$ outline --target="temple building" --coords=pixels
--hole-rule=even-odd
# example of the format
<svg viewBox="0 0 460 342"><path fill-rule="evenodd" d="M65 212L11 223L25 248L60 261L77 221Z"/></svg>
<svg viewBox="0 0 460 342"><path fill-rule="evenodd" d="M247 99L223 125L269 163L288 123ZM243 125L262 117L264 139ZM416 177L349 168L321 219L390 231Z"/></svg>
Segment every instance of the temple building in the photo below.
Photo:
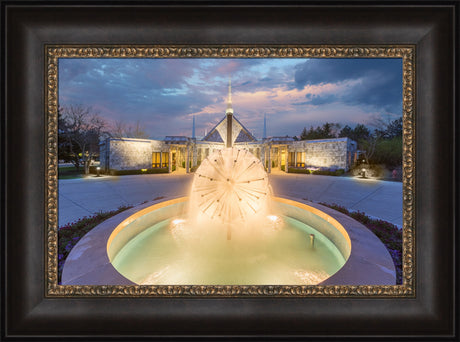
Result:
<svg viewBox="0 0 460 342"><path fill-rule="evenodd" d="M229 81L227 106L225 116L201 140L195 138L195 118L193 118L192 136L167 136L162 140L126 138L108 138L100 144L100 165L102 170L107 173L115 173L135 171L144 171L173 172L183 167L186 172L193 172L207 156L215 150L230 147L234 147L247 150L260 159L268 172L275 168L287 172L294 169L320 169L335 170L342 169L347 172L356 158L357 148L357 143L349 138L341 138L297 141L291 137L266 137L266 120L264 116L264 123L263 138L259 140L251 134L237 118L233 111L231 93L231 83Z"/></svg>

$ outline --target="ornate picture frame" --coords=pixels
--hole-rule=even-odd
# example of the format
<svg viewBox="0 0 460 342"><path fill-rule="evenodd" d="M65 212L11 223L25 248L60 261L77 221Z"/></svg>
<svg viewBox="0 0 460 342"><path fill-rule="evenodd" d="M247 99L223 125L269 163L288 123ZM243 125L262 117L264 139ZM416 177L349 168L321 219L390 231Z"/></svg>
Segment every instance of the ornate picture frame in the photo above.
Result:
<svg viewBox="0 0 460 342"><path fill-rule="evenodd" d="M458 215L455 196L458 191L458 124L455 100L458 95L458 77L454 72L458 67L458 1L438 3L412 2L395 4L390 1L343 2L271 2L267 4L230 2L220 3L147 1L139 3L97 1L89 3L1 0L2 12L2 140L2 217L5 227L2 231L2 338L26 340L68 338L85 340L110 339L220 338L235 339L345 339L368 338L411 340L420 337L429 340L456 340L458 333L456 290L458 273L455 222ZM233 54L258 58L272 53L311 56L359 56L384 54L405 57L404 90L404 276L403 285L388 286L234 287L65 286L57 285L56 270L57 194L57 136L56 59L67 56L134 56L140 53L150 55L163 54L190 57Z"/></svg>
<svg viewBox="0 0 460 342"><path fill-rule="evenodd" d="M49 205L48 211L47 282L48 296L168 296L280 296L285 297L294 296L322 296L343 297L350 296L415 297L415 275L413 255L415 251L414 208L415 122L415 99L413 95L415 86L415 46L256 46L128 46L64 46L46 46L47 84L46 104L48 116L47 151L48 188L47 201ZM402 59L403 109L403 268L403 285L276 285L195 285L191 286L169 285L57 285L57 212L58 204L57 170L58 88L58 66L60 58L398 58Z"/></svg>

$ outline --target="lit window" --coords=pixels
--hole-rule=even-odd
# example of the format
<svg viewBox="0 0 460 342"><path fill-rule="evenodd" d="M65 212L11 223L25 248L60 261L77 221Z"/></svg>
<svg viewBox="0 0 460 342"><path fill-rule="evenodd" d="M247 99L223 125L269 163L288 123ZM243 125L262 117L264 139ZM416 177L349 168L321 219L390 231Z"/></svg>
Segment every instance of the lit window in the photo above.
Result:
<svg viewBox="0 0 460 342"><path fill-rule="evenodd" d="M157 168L161 167L160 162L161 164L160 158L161 160L161 153L159 152L153 152L152 157L152 168Z"/></svg>

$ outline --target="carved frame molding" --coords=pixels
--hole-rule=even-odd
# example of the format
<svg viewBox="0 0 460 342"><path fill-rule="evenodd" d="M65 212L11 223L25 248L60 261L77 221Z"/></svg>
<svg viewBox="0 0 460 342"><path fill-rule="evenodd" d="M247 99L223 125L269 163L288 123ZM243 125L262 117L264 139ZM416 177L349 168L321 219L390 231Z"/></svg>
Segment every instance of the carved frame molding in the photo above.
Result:
<svg viewBox="0 0 460 342"><path fill-rule="evenodd" d="M47 126L46 137L46 195L45 206L46 220L45 273L47 297L193 297L374 297L415 297L415 257L416 253L415 236L415 76L415 45L371 45L360 46L328 45L268 46L256 45L203 46L158 45L153 46L143 45L96 45L46 45L45 50L46 69L45 80L45 109ZM337 286L305 285L266 285L262 286L212 285L181 286L177 285L112 285L100 286L88 285L84 286L58 285L57 269L58 194L58 152L58 64L60 58L402 58L403 64L403 246L403 285L365 285L355 286L341 285Z"/></svg>

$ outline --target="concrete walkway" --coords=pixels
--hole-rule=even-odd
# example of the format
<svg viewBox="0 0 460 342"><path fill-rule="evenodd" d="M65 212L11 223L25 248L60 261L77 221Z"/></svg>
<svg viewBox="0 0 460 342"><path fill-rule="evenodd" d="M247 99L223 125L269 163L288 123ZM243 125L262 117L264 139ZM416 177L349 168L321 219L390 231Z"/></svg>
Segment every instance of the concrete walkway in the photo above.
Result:
<svg viewBox="0 0 460 342"><path fill-rule="evenodd" d="M66 180L59 180L59 226L67 224L85 216L89 216L101 211L113 210L123 205L136 205L160 197L171 198L181 196L187 196L193 179L193 174L174 174L118 176L108 176L96 177L92 175L85 178ZM349 209L362 211L371 216L383 219L402 227L402 183L347 177L338 177L314 175L290 174L274 170L270 177L270 183L276 196L285 196L306 199L313 202L336 203Z"/></svg>
<svg viewBox="0 0 460 342"><path fill-rule="evenodd" d="M285 196L304 199L314 202L321 202L329 204L337 204L353 211L361 211L371 216L385 220L402 227L403 221L403 215L402 211L403 207L402 186L402 182L382 181L370 179L364 179L357 177L339 177L315 175L289 174L274 171L270 176L270 183L273 189L274 194L281 197Z"/></svg>

